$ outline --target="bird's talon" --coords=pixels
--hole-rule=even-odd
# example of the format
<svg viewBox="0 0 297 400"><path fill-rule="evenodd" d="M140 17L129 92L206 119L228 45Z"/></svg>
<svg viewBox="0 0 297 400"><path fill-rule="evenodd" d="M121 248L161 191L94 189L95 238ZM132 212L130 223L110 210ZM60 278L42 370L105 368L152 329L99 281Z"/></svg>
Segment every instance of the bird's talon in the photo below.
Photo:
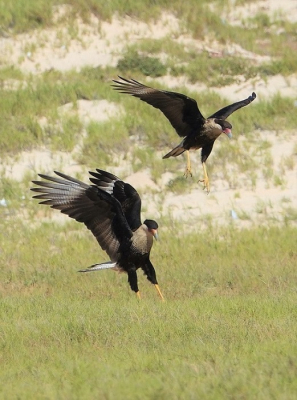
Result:
<svg viewBox="0 0 297 400"><path fill-rule="evenodd" d="M193 177L191 170L190 170L187 168L184 173L184 177L187 178L190 176L191 177Z"/></svg>
<svg viewBox="0 0 297 400"><path fill-rule="evenodd" d="M206 189L208 195L210 191L209 184L209 182L206 182L205 179L204 179L197 181L204 184L203 189L204 190Z"/></svg>

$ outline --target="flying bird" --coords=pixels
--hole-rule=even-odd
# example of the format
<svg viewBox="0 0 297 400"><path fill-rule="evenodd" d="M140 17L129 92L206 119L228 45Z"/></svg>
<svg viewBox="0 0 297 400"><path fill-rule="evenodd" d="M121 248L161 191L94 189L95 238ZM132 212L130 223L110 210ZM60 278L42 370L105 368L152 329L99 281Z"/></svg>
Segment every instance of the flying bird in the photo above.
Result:
<svg viewBox="0 0 297 400"><path fill-rule="evenodd" d="M124 182L114 175L96 168L96 172L90 172L92 185L87 184L60 172L53 171L59 177L38 174L43 180L33 182L37 186L30 189L39 194L32 197L43 201L39 203L51 206L79 222L83 222L93 234L101 247L110 256L110 261L99 264L95 264L78 272L87 272L111 268L128 274L128 281L132 290L140 297L136 270L141 268L149 281L154 284L159 295L163 301L163 296L158 285L155 270L150 260L150 253L153 243L153 238L157 238L158 224L153 220L148 219L141 223L140 215L141 211L141 200L137 191L129 184Z"/></svg>
<svg viewBox="0 0 297 400"><path fill-rule="evenodd" d="M185 176L192 176L189 150L194 149L201 149L201 158L204 174L204 179L200 181L204 183L204 187L209 193L209 180L206 167L206 161L212 150L215 140L219 137L221 133L225 133L230 139L232 136L232 125L225 119L230 115L237 110L251 103L257 97L254 92L248 98L232 104L225 107L216 112L206 119L202 115L195 100L191 98L179 93L156 89L142 84L134 79L126 79L119 76L121 81L114 80L113 88L123 93L129 94L140 99L145 102L162 111L176 131L179 136L184 138L181 143L164 156L163 159L178 156L186 151L187 159L187 164Z"/></svg>

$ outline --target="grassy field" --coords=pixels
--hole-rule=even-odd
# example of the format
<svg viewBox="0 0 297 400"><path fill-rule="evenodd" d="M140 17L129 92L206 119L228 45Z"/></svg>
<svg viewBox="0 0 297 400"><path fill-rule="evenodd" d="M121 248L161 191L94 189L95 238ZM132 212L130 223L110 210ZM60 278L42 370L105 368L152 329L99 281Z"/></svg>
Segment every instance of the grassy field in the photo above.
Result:
<svg viewBox="0 0 297 400"><path fill-rule="evenodd" d="M234 228L211 228L205 232L183 233L183 227L171 225L171 231L161 230L161 241L154 246L152 256L160 286L166 299L165 303L159 300L153 286L139 273L140 288L143 298L140 302L129 288L124 275L108 271L80 275L76 270L107 258L83 227L73 221L64 225L44 223L33 229L21 220L15 219L4 224L1 234L0 260L1 264L1 347L0 398L11 399L198 399L294 399L297 390L296 337L297 329L296 300L296 230L288 226L266 229L260 228L238 231Z"/></svg>

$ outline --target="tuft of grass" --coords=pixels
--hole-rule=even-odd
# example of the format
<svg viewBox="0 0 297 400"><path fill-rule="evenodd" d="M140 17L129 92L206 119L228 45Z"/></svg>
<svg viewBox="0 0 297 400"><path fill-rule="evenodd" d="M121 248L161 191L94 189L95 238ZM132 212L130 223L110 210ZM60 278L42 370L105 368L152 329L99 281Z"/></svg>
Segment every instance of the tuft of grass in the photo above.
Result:
<svg viewBox="0 0 297 400"><path fill-rule="evenodd" d="M297 211L296 207L287 207L284 211L285 215L284 220L286 224L287 224L292 221L296 223L297 219Z"/></svg>
<svg viewBox="0 0 297 400"><path fill-rule="evenodd" d="M5 88L5 84L9 79L10 81L12 80L16 83L22 81L24 78L23 73L18 69L14 66L8 66L4 67L1 67L0 70L0 86L1 88Z"/></svg>
<svg viewBox="0 0 297 400"><path fill-rule="evenodd" d="M83 125L78 116L79 115L72 115L62 118L59 124L56 120L54 125L47 125L44 129L44 133L50 141L50 145L53 150L72 151L77 143L77 140L81 133Z"/></svg>
<svg viewBox="0 0 297 400"><path fill-rule="evenodd" d="M117 67L121 72L126 73L132 73L138 71L147 76L158 77L166 74L166 67L158 58L154 57L146 56L138 54L138 52L134 50L128 50L124 56L118 62Z"/></svg>
<svg viewBox="0 0 297 400"><path fill-rule="evenodd" d="M11 179L5 177L2 172L1 176L0 185L0 199L5 199L6 203L7 201L7 206L11 207L12 209L14 208L18 208L20 204L22 196L22 188L19 183L18 181Z"/></svg>
<svg viewBox="0 0 297 400"><path fill-rule="evenodd" d="M167 188L171 191L176 194L181 194L187 192L189 184L190 181L188 180L183 176L179 176L169 181L167 185Z"/></svg>
<svg viewBox="0 0 297 400"><path fill-rule="evenodd" d="M145 168L150 170L152 180L157 183L162 176L168 169L172 168L172 162L167 162L163 160L160 155L156 153L155 149L146 146L144 147L140 147L134 148L132 155L132 161L131 159L133 171L136 172L140 170Z"/></svg>
<svg viewBox="0 0 297 400"><path fill-rule="evenodd" d="M40 0L30 0L29 2L25 0L18 0L8 3L2 0L0 2L0 10L1 30L11 30L15 33L20 33L25 31L47 26L52 22L54 1Z"/></svg>
<svg viewBox="0 0 297 400"><path fill-rule="evenodd" d="M50 144L53 138L53 148L61 145L65 149L69 149L73 148L75 135L80 131L81 125L77 116L69 117L65 117L61 124L61 120L57 108L67 103L71 103L75 104L78 99L99 99L113 96L110 86L105 83L102 77L102 71L97 69L92 70L87 68L79 73L71 72L67 73L63 73L52 71L45 73L40 77L28 79L26 87L21 87L15 90L0 89L0 107L1 111L0 122L0 154L11 153L29 149L42 144ZM46 127L44 132L40 124L41 118L45 118L50 121L50 125Z"/></svg>
<svg viewBox="0 0 297 400"><path fill-rule="evenodd" d="M90 122L87 128L87 136L84 140L81 153L79 157L79 162L83 164L98 164L99 161L102 164L106 163L109 164L113 161L118 158L116 154L121 154L127 152L129 148L129 138L127 129L123 125L120 119L115 119L111 122L98 123L96 122Z"/></svg>
<svg viewBox="0 0 297 400"><path fill-rule="evenodd" d="M297 72L297 66L296 68L297 60L296 52L291 49L285 49L282 55L277 58L279 59L274 60L269 63L265 63L257 68L258 73L262 76L271 76L279 74L286 76L293 74ZM279 45L276 47L279 48Z"/></svg>
<svg viewBox="0 0 297 400"><path fill-rule="evenodd" d="M171 71L174 76L182 75L186 75L192 83L198 82L198 81L206 83L209 87L213 86L217 86L219 87L228 85L237 82L238 78L236 77L244 75L246 79L254 78L257 74L257 69L248 63L244 58L231 56L226 56L215 58L209 56L208 52L202 52L198 54L196 52L189 55L191 59L184 65L173 65Z"/></svg>

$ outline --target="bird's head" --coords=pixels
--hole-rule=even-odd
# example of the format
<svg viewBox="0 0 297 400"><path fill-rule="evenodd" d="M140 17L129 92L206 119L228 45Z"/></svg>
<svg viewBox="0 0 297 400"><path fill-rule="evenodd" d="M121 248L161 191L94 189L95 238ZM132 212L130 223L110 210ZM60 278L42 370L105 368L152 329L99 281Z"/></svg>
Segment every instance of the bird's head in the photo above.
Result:
<svg viewBox="0 0 297 400"><path fill-rule="evenodd" d="M156 240L158 240L158 232L157 234L158 225L156 221L147 219L147 220L144 221L144 223L147 227L149 232L153 235Z"/></svg>
<svg viewBox="0 0 297 400"><path fill-rule="evenodd" d="M215 119L215 123L219 125L220 125L221 129L222 129L222 133L224 133L230 138L232 138L232 133L231 128L232 130L232 125L227 121L220 119Z"/></svg>

